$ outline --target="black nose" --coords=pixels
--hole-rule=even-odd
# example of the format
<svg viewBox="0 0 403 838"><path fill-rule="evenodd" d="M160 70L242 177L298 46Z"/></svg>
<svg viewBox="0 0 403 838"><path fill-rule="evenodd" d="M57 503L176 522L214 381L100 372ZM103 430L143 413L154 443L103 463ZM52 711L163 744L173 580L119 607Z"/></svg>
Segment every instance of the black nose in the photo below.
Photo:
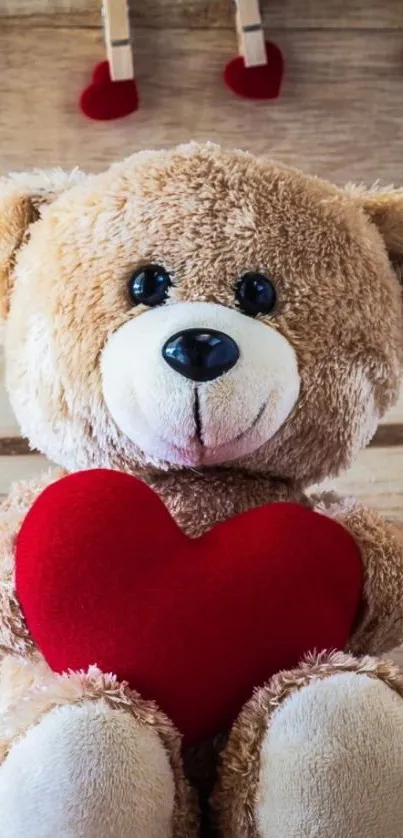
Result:
<svg viewBox="0 0 403 838"><path fill-rule="evenodd" d="M239 359L240 354L238 346L231 337L219 331L194 328L175 334L165 344L162 351L163 356L167 363L176 371L185 377L200 382L205 382L215 379L231 369Z"/></svg>

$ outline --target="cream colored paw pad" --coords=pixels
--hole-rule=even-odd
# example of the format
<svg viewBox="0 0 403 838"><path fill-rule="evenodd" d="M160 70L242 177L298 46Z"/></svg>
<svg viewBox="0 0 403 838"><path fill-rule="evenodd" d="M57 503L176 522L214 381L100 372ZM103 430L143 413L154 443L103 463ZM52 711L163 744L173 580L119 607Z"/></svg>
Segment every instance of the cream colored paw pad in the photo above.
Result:
<svg viewBox="0 0 403 838"><path fill-rule="evenodd" d="M78 706L63 706L49 713L14 745L0 769L0 838L141 838L171 838L175 787L168 756L155 730L134 720L130 713L112 710L103 702L91 702Z"/></svg>

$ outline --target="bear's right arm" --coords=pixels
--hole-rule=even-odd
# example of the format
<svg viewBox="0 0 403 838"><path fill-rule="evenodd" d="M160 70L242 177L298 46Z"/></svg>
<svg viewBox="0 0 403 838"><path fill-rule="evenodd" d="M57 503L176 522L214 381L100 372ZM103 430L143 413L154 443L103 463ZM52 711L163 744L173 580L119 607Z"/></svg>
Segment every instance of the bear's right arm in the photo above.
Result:
<svg viewBox="0 0 403 838"><path fill-rule="evenodd" d="M63 476L63 472L54 470L33 479L16 483L12 487L8 496L0 505L0 653L8 653L25 656L30 655L34 650L34 645L26 626L15 592L15 563L14 559L15 541L23 521L29 509L37 498L46 487Z"/></svg>

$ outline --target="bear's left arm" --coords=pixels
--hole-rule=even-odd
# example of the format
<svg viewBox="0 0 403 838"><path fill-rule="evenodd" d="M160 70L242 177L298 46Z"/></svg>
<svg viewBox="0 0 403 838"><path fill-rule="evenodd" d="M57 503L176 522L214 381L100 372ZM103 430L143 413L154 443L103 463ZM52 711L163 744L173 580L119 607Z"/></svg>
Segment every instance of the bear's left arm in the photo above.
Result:
<svg viewBox="0 0 403 838"><path fill-rule="evenodd" d="M377 655L390 650L403 642L403 524L387 520L376 512L347 497L343 498L333 493L323 493L312 498L315 509L340 522L353 536L360 549L364 567L365 579L362 608L357 626L351 639L350 646L352 651L359 654L366 653Z"/></svg>

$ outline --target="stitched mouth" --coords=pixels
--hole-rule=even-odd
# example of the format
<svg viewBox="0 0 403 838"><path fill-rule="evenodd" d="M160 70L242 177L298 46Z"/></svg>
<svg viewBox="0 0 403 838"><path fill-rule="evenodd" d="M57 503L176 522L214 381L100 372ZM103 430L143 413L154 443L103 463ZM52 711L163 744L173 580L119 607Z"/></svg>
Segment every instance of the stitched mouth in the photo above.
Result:
<svg viewBox="0 0 403 838"><path fill-rule="evenodd" d="M255 427L261 418L265 410L267 405L267 401L265 402L264 402L254 420L250 426L244 431L239 434L234 440L236 442L240 440Z"/></svg>
<svg viewBox="0 0 403 838"><path fill-rule="evenodd" d="M194 413L195 429L196 431L195 436L200 445L205 449L205 444L203 438L203 427L201 415L200 399L198 390L196 388L195 392ZM243 431L226 444L231 444L231 442L238 442L244 438L258 423L262 416L267 406L267 401L265 401L259 410L251 425L244 431Z"/></svg>
<svg viewBox="0 0 403 838"><path fill-rule="evenodd" d="M201 446L205 447L204 446L202 435L202 424L201 415L199 393L196 387L195 394L194 414L196 433L196 437Z"/></svg>

